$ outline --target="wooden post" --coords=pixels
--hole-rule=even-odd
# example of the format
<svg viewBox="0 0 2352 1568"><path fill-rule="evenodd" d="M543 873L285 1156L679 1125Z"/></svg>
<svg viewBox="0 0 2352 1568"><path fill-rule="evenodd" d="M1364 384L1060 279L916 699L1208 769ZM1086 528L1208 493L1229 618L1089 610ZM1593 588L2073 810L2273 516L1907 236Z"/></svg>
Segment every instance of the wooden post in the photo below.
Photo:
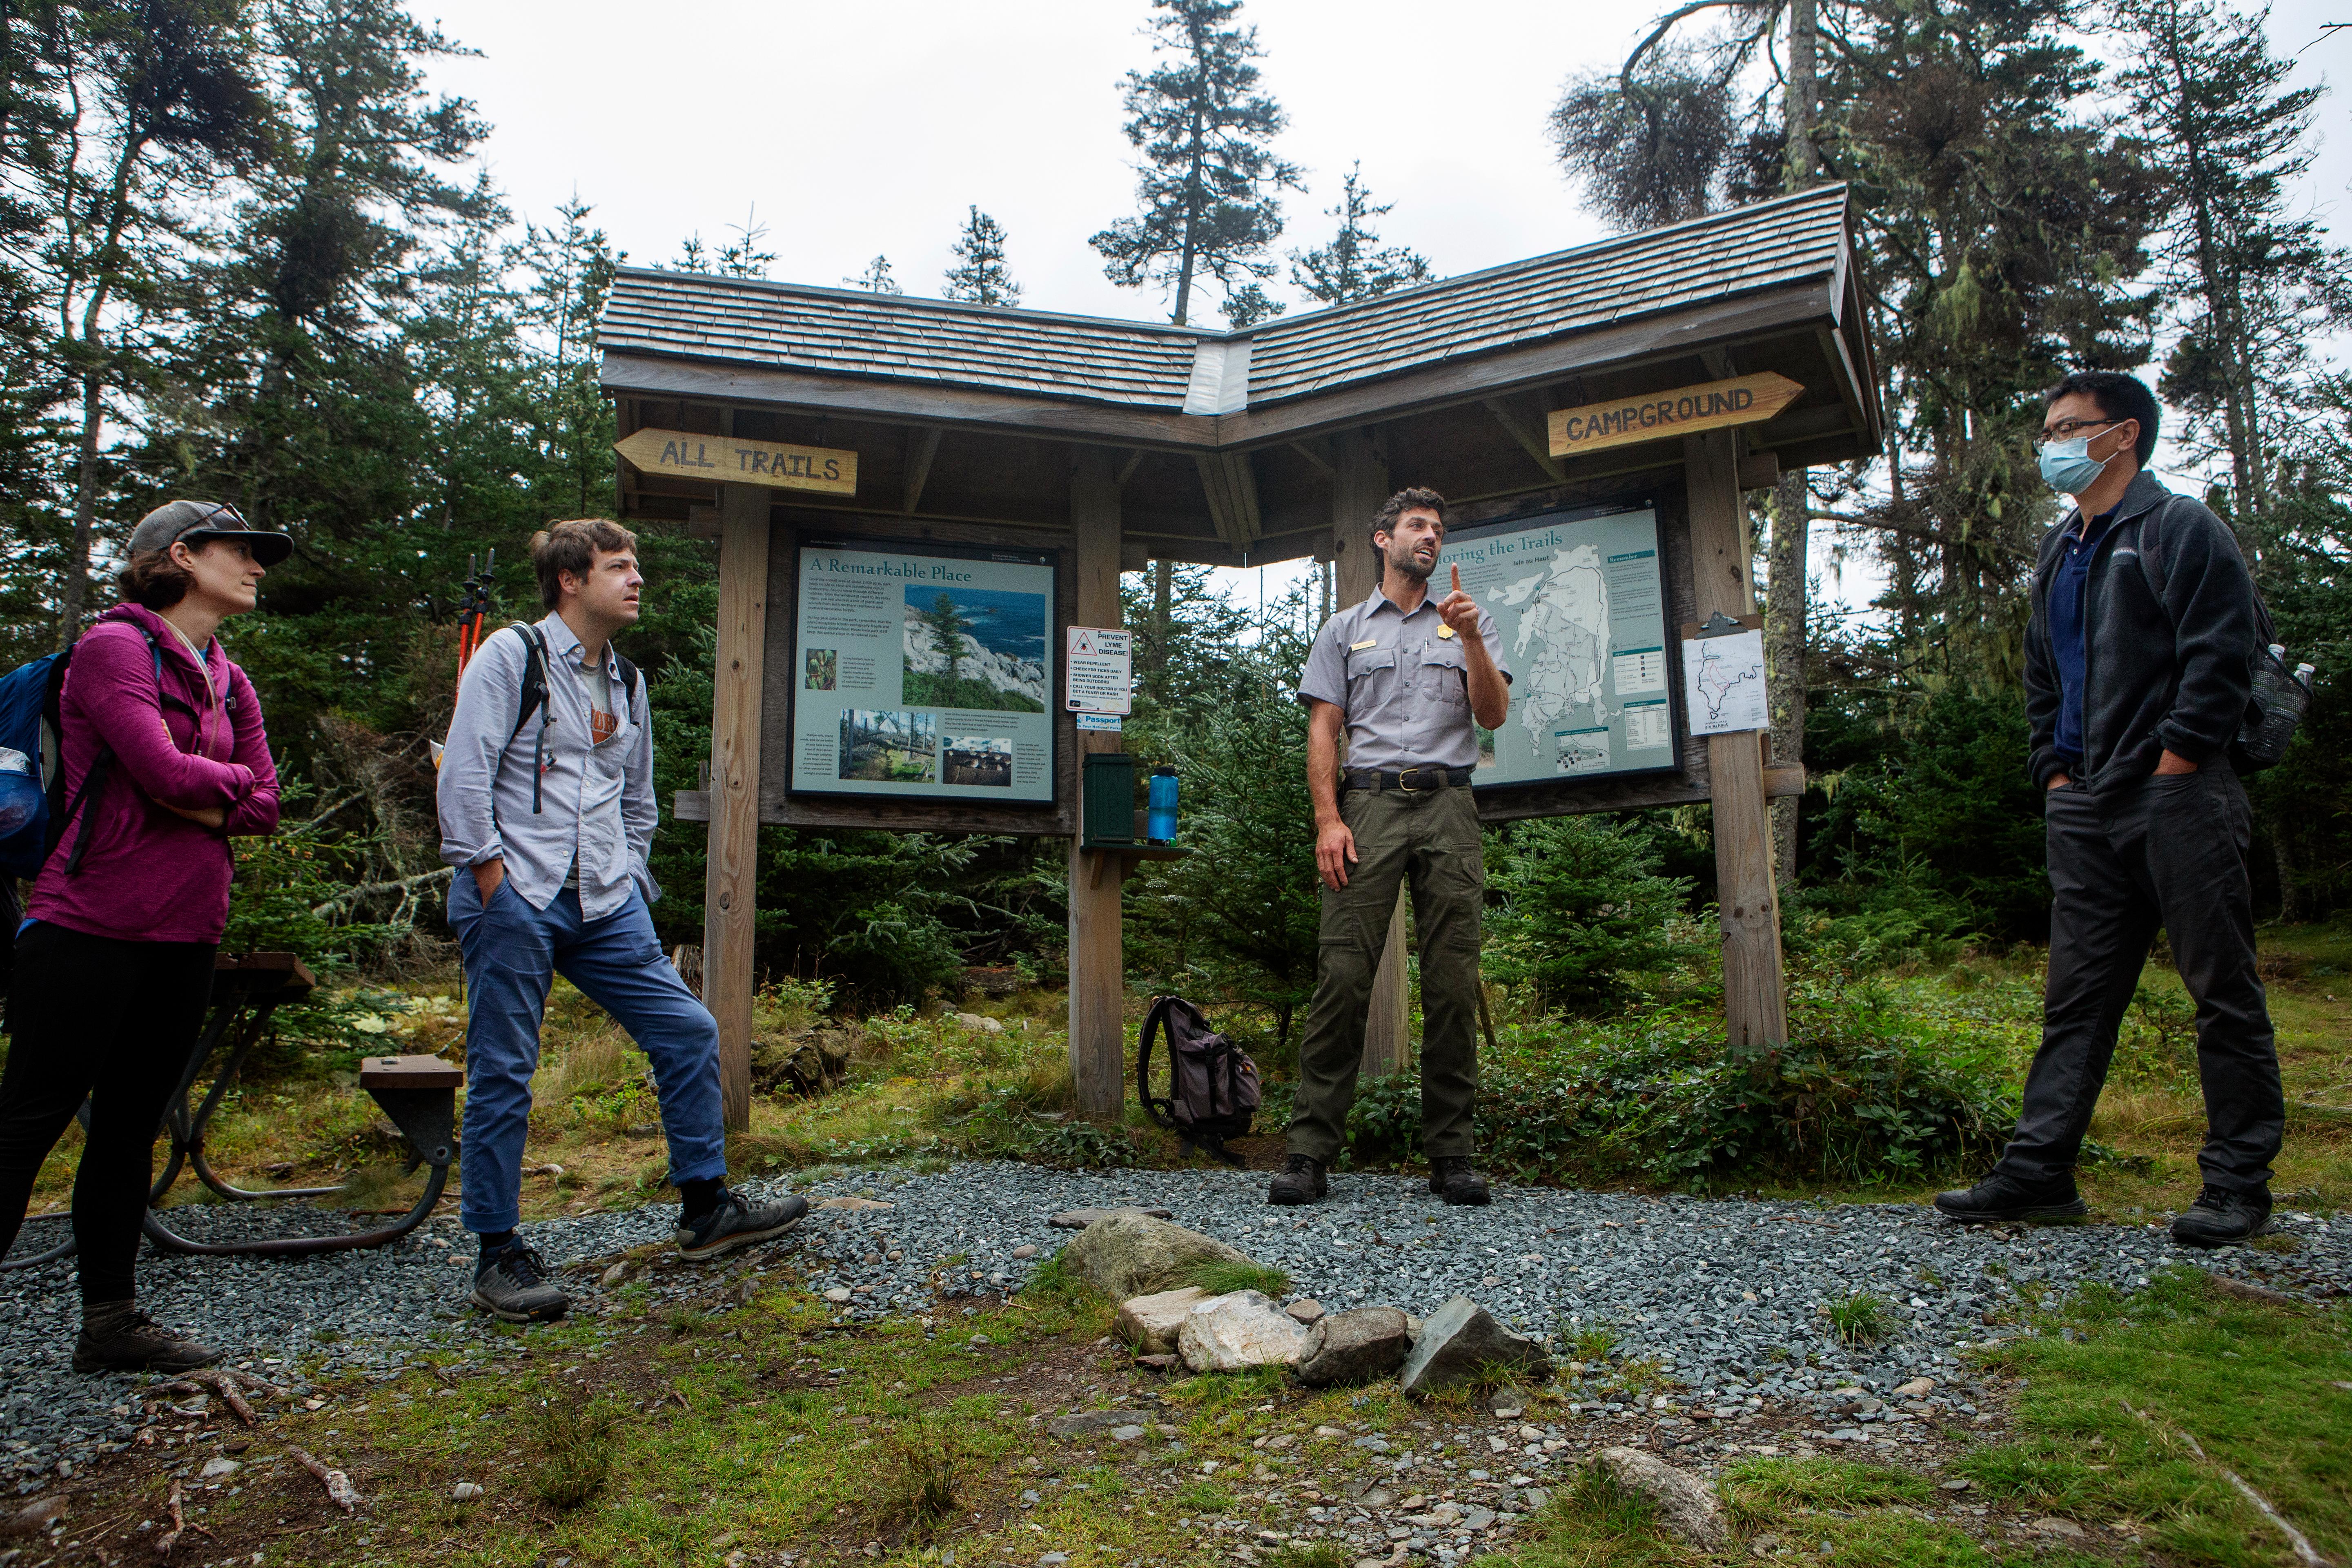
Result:
<svg viewBox="0 0 2352 1568"><path fill-rule="evenodd" d="M1727 1038L1734 1043L1786 1042L1788 1032L1777 892L1774 880L1768 805L1764 791L1762 736L1746 731L1708 737L1713 826L1717 855ZM1755 614L1751 544L1738 469L1739 432L1720 430L1684 437L1695 581L1695 610L1700 622L1717 611L1735 617Z"/></svg>
<svg viewBox="0 0 2352 1568"><path fill-rule="evenodd" d="M1124 1091L1124 994L1120 868L1112 866L1096 879L1074 836L1068 852L1069 1051L1079 1113L1094 1120L1115 1120L1120 1113ZM1070 502L1075 547L1075 623L1083 626L1123 626L1119 587L1120 510L1118 489L1110 448L1079 446L1073 454ZM1091 731L1077 733L1079 753L1118 752L1124 747L1118 733Z"/></svg>
<svg viewBox="0 0 2352 1568"><path fill-rule="evenodd" d="M720 555L707 868L703 1001L718 1023L725 1128L731 1131L749 1129L751 1110L750 1069L754 986L753 952L766 604L771 542L769 489L756 485L720 486Z"/></svg>
<svg viewBox="0 0 2352 1568"><path fill-rule="evenodd" d="M1368 539L1370 522L1391 489L1386 464L1367 430L1346 429L1334 436L1333 538L1339 600L1343 607L1362 603L1381 583L1381 563ZM1402 886L1377 973L1368 1015L1360 1071L1367 1076L1381 1076L1403 1070L1409 1063L1410 1001L1406 956L1407 891Z"/></svg>

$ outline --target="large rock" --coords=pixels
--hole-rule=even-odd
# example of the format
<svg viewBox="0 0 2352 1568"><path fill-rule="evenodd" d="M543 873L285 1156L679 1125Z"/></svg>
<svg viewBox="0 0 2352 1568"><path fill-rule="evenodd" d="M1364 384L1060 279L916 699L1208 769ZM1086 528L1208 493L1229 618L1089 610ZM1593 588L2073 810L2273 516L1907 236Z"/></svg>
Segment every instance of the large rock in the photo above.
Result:
<svg viewBox="0 0 2352 1568"><path fill-rule="evenodd" d="M1704 1550L1718 1550L1727 1540L1727 1531L1719 1502L1712 1487L1696 1476L1671 1466L1643 1450L1612 1446L1597 1451L1591 1461L1593 1468L1610 1476L1622 1489L1654 1503L1661 1523L1685 1541Z"/></svg>
<svg viewBox="0 0 2352 1568"><path fill-rule="evenodd" d="M1254 1289L1211 1298L1195 1305L1186 1315L1177 1336L1177 1351L1188 1368L1196 1373L1233 1371L1261 1365L1297 1363L1304 1350L1309 1332L1267 1297Z"/></svg>
<svg viewBox="0 0 2352 1568"><path fill-rule="evenodd" d="M1313 1323L1297 1372L1300 1381L1315 1386L1367 1382L1392 1373L1404 1363L1413 1347L1405 1314L1398 1308L1383 1306L1352 1310L1325 1317Z"/></svg>
<svg viewBox="0 0 2352 1568"><path fill-rule="evenodd" d="M1126 1215L1140 1215L1161 1219L1172 1218L1172 1211L1163 1208L1125 1205L1112 1208L1086 1207L1057 1213L1049 1218L1048 1224L1056 1228L1080 1230L1102 1218Z"/></svg>
<svg viewBox="0 0 2352 1568"><path fill-rule="evenodd" d="M1223 1243L1169 1223L1139 1215L1111 1215L1087 1226L1063 1254L1067 1264L1114 1302L1175 1288L1190 1268L1203 1261L1250 1262L1244 1255Z"/></svg>
<svg viewBox="0 0 2352 1568"><path fill-rule="evenodd" d="M1200 1288L1188 1286L1172 1290L1131 1298L1120 1304L1115 1329L1140 1354L1159 1354L1173 1352L1184 1319L1193 1307L1210 1298Z"/></svg>
<svg viewBox="0 0 2352 1568"><path fill-rule="evenodd" d="M1538 1378L1549 1375L1549 1357L1540 1343L1506 1330L1491 1314L1466 1297L1454 1296L1426 1319L1398 1376L1404 1393L1422 1397L1454 1384L1496 1374L1525 1373Z"/></svg>

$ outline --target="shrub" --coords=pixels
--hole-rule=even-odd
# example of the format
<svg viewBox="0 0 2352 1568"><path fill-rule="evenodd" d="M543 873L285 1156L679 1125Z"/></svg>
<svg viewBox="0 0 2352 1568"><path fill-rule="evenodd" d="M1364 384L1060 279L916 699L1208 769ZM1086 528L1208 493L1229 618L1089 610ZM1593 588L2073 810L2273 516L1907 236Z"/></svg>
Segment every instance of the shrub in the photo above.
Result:
<svg viewBox="0 0 2352 1568"><path fill-rule="evenodd" d="M1691 891L1689 881L1660 875L1658 854L1644 836L1601 816L1576 816L1516 823L1486 836L1489 898L1484 970L1504 984L1530 986L1543 1008L1585 1007L1630 994L1632 977L1665 969L1676 962L1667 926Z"/></svg>
<svg viewBox="0 0 2352 1568"><path fill-rule="evenodd" d="M971 1464L950 1429L935 1419L919 1418L886 1436L880 1470L881 1512L886 1519L906 1524L908 1539L918 1543L926 1541L957 1511L961 1488Z"/></svg>
<svg viewBox="0 0 2352 1568"><path fill-rule="evenodd" d="M1277 1300L1290 1291L1290 1279L1282 1269L1250 1262L1202 1259L1183 1272L1182 1284L1201 1289L1206 1295L1215 1296L1253 1289Z"/></svg>
<svg viewBox="0 0 2352 1568"><path fill-rule="evenodd" d="M1476 1111L1480 1149L1495 1167L1516 1175L1591 1183L1634 1177L1696 1189L1735 1178L1835 1179L1909 1178L1958 1164L2005 1140L2015 1121L2014 1095L1996 1051L1908 1038L1866 1000L1846 1000L1804 1005L1792 1014L1792 1040L1785 1046L1725 1046L1712 1017L1670 1013L1646 1035L1591 1037L1542 1058L1502 1061L1483 1073ZM1358 1165L1412 1158L1420 1144L1419 1079L1400 1074L1364 1084L1349 1118L1349 1157Z"/></svg>

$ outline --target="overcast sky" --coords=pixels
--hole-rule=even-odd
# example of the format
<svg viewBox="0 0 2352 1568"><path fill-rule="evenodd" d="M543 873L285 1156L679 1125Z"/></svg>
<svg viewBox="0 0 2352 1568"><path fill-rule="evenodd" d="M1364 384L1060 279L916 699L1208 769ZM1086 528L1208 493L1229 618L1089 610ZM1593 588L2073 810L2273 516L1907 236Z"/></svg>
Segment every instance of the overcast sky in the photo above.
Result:
<svg viewBox="0 0 2352 1568"><path fill-rule="evenodd" d="M1164 320L1161 297L1110 285L1087 237L1132 208L1133 152L1120 132L1119 79L1150 62L1142 0L863 0L821 5L773 0L410 0L412 11L480 55L438 65L434 85L473 98L494 128L485 160L520 217L538 219L575 191L632 263L667 266L693 232L714 249L747 221L765 225L776 279L834 285L885 254L909 294L936 294L967 206L976 204L1007 228L1009 260L1030 308ZM1601 238L1549 153L1544 121L1572 71L1619 61L1658 5L1491 0L1250 0L1243 18L1257 26L1265 83L1291 119L1277 150L1303 170L1307 190L1288 195L1286 249L1322 243L1344 174L1356 160L1377 199L1394 203L1382 238L1423 251L1443 277ZM2352 197L2352 101L2338 92L2322 104L2326 147L2305 197L2343 235ZM2328 20L2352 20L2352 0L2280 0L2271 31L2279 48L2302 49ZM2305 77L2352 75L2352 30L2314 45L2300 58Z"/></svg>

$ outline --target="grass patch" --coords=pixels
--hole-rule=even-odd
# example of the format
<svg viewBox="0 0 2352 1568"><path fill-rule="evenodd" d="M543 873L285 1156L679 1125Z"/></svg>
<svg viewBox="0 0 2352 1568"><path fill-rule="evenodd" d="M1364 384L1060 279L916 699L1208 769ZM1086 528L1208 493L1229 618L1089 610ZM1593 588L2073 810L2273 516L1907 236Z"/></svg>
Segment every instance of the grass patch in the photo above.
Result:
<svg viewBox="0 0 2352 1568"><path fill-rule="evenodd" d="M902 1526L909 1541L924 1544L958 1511L969 1462L953 1431L936 1419L919 1418L894 1430L882 1443L880 1512L886 1521Z"/></svg>
<svg viewBox="0 0 2352 1568"><path fill-rule="evenodd" d="M1270 1568L1350 1568L1352 1559L1349 1552L1336 1542L1323 1541L1307 1543L1287 1542L1276 1553L1265 1560Z"/></svg>
<svg viewBox="0 0 2352 1568"><path fill-rule="evenodd" d="M1256 1290L1277 1300L1290 1291L1291 1280L1282 1269L1246 1261L1202 1259L1182 1270L1180 1284L1198 1288L1210 1296L1222 1295L1245 1290Z"/></svg>
<svg viewBox="0 0 2352 1568"><path fill-rule="evenodd" d="M604 1493L612 1479L614 1461L608 1436L617 1421L614 1413L583 1396L562 1396L544 1402L530 1411L529 1434L531 1460L528 1479L531 1494L560 1512L579 1509Z"/></svg>
<svg viewBox="0 0 2352 1568"><path fill-rule="evenodd" d="M1866 1345L1884 1338L1892 1329L1892 1308L1880 1297L1865 1293L1851 1294L1829 1304L1828 1319L1832 1331L1841 1342L1850 1346Z"/></svg>

